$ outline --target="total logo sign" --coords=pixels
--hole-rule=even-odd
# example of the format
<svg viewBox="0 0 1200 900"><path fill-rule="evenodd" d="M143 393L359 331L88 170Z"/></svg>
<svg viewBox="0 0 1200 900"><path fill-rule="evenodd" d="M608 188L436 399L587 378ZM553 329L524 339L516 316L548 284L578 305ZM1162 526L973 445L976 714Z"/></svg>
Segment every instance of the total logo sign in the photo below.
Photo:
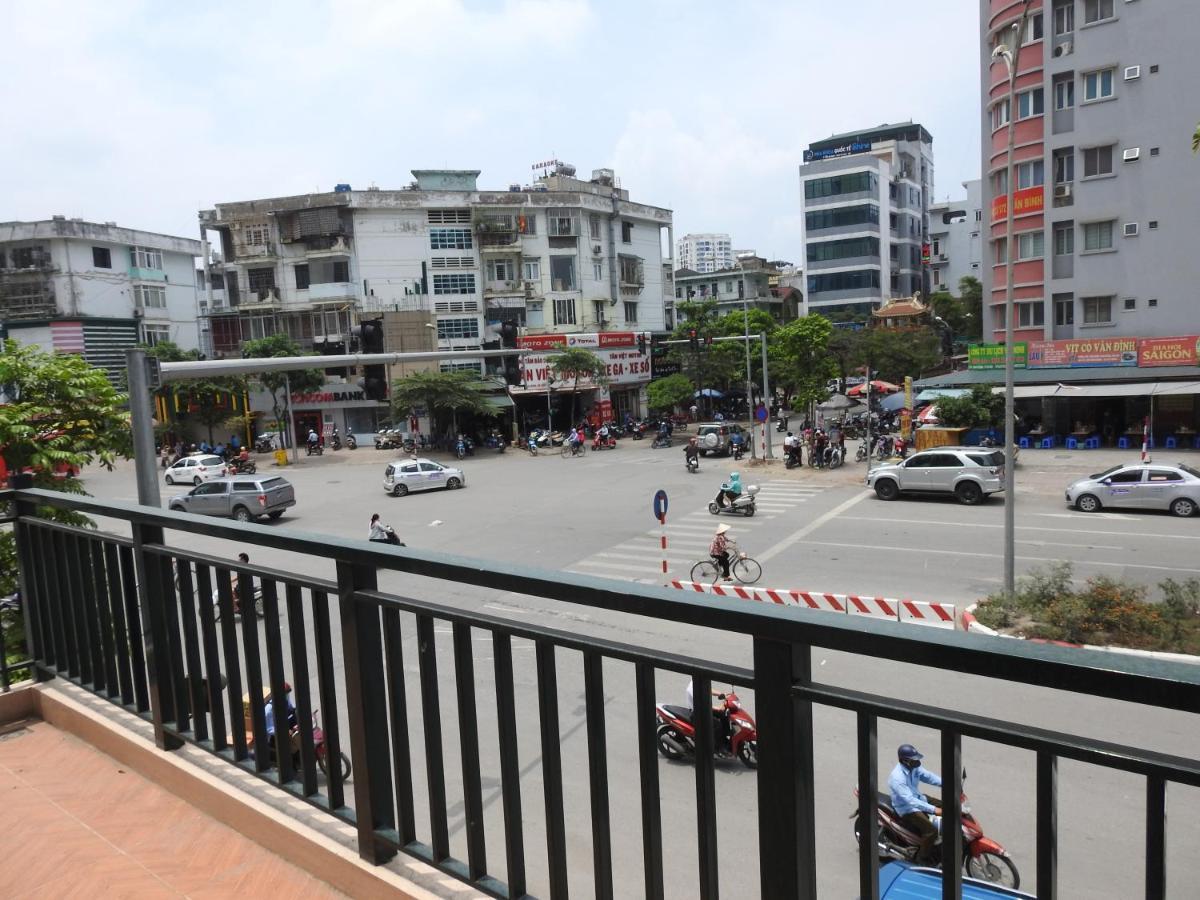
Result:
<svg viewBox="0 0 1200 900"><path fill-rule="evenodd" d="M630 347L637 344L636 334L632 332L605 332L597 333L527 335L517 338L517 346L522 349L539 350L560 350L569 347L579 347L593 349L599 349L617 347Z"/></svg>

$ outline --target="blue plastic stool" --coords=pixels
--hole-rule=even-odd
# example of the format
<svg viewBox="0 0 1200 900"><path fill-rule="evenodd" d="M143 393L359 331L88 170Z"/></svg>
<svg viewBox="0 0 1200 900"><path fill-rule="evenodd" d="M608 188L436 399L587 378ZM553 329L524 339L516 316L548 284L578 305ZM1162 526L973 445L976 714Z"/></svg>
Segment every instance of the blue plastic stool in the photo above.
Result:
<svg viewBox="0 0 1200 900"><path fill-rule="evenodd" d="M1193 438L1193 449L1200 450L1200 435L1198 435Z"/></svg>
<svg viewBox="0 0 1200 900"><path fill-rule="evenodd" d="M1101 445L1101 439L1097 436L1091 436L1086 439L1084 446L1084 449L1100 449Z"/></svg>
<svg viewBox="0 0 1200 900"><path fill-rule="evenodd" d="M1042 449L1052 449L1054 446L1055 440L1053 436L1049 436L1042 439L1039 445Z"/></svg>
<svg viewBox="0 0 1200 900"><path fill-rule="evenodd" d="M1128 437L1122 435L1118 440L1118 448L1121 449L1128 450L1130 446Z"/></svg>
<svg viewBox="0 0 1200 900"><path fill-rule="evenodd" d="M1072 436L1067 438L1066 443L1066 449L1073 450L1078 449L1078 442L1076 438Z"/></svg>
<svg viewBox="0 0 1200 900"><path fill-rule="evenodd" d="M1166 449L1176 449L1177 445L1176 437L1172 436L1168 436L1165 440L1164 447Z"/></svg>
<svg viewBox="0 0 1200 900"><path fill-rule="evenodd" d="M1019 438L1018 444L1021 449L1030 449L1030 440L1027 436L1023 436ZM1197 436L1197 444L1200 445L1200 436Z"/></svg>

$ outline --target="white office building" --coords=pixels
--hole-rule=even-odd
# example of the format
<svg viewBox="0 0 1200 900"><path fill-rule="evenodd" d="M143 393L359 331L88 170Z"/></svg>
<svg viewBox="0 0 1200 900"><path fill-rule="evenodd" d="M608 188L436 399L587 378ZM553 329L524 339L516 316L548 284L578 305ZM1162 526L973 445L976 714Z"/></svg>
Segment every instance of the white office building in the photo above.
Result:
<svg viewBox="0 0 1200 900"><path fill-rule="evenodd" d="M929 267L931 292L946 291L956 297L960 296L960 280L967 276L981 279L982 248L981 237L982 215L982 181L978 179L962 183L967 196L931 204L929 211Z"/></svg>
<svg viewBox="0 0 1200 900"><path fill-rule="evenodd" d="M676 246L677 267L705 274L733 268L735 258L730 235L722 233L705 233L703 234L688 234L679 239Z"/></svg>

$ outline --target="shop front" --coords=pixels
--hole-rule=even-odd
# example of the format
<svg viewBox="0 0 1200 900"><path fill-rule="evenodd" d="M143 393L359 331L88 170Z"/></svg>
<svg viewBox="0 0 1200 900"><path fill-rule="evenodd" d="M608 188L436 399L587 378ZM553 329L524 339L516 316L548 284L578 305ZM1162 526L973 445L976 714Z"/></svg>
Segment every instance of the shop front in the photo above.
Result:
<svg viewBox="0 0 1200 900"><path fill-rule="evenodd" d="M368 399L359 387L339 382L328 383L319 390L307 393L293 392L289 399L291 422L288 431L290 439L302 446L310 430L314 430L327 440L336 426L343 436L349 434L366 435L376 433L382 424L388 421L390 413L388 404ZM266 420L273 416L271 395L265 391L251 396L254 409L264 412Z"/></svg>

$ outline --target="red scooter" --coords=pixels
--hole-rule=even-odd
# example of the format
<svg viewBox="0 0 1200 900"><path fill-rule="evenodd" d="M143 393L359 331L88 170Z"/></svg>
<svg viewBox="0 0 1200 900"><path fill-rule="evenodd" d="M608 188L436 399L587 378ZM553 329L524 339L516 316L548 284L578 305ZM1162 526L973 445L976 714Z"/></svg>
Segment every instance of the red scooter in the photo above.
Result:
<svg viewBox="0 0 1200 900"><path fill-rule="evenodd" d="M666 759L679 760L695 754L695 729L691 718L692 710L679 706L658 703L656 707L658 750ZM729 719L731 733L730 738L722 743L721 749L738 758L749 768L757 768L757 732L754 720L742 706L736 694L731 691L717 696L724 701L724 710Z"/></svg>
<svg viewBox="0 0 1200 900"><path fill-rule="evenodd" d="M965 793L960 796L961 823L964 849L964 872L972 878L1016 889L1020 887L1020 877L1018 871L1007 851L997 842L983 834L981 826L972 814ZM905 825L901 817L891 808L890 795L880 792L877 799L877 811L879 827L878 850L880 858L913 861L919 842L919 837ZM862 840L858 810L851 814L856 842ZM940 837L936 849L940 855L941 846ZM940 858L936 865L941 868Z"/></svg>
<svg viewBox="0 0 1200 900"><path fill-rule="evenodd" d="M617 446L617 440L611 433L603 438L598 431L593 438L592 446L592 450L615 449Z"/></svg>

